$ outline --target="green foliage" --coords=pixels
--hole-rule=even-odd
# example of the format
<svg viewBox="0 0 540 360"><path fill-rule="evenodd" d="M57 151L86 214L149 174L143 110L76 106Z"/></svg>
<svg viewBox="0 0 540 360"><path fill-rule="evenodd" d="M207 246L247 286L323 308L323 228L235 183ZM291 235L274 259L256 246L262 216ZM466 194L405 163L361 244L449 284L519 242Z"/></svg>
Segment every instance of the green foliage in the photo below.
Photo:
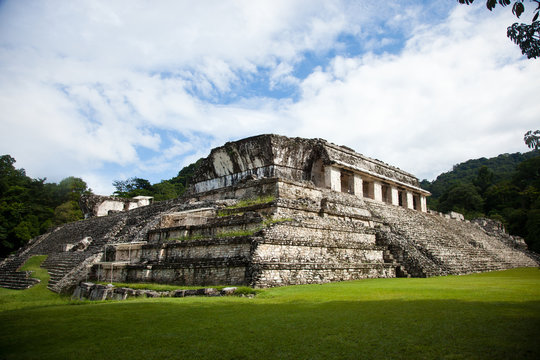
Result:
<svg viewBox="0 0 540 360"><path fill-rule="evenodd" d="M179 197L184 191L183 185L176 186L170 182L166 180L162 181L162 182L152 185L152 195L155 201L160 201L169 199L173 199Z"/></svg>
<svg viewBox="0 0 540 360"><path fill-rule="evenodd" d="M540 21L535 21L529 24L520 23L522 24L515 23L507 28L507 36L519 46L523 55L526 55L529 59L540 57ZM536 13L535 18L538 18L538 13ZM536 145L535 149L538 149L538 145Z"/></svg>
<svg viewBox="0 0 540 360"><path fill-rule="evenodd" d="M540 0L529 0L529 2L536 3L537 7L532 11L533 15L531 24L521 24L515 23L507 29L507 37L509 38L520 47L522 54L526 55L529 59L540 57L540 22L537 21L540 13ZM524 13L525 9L524 0L486 0L486 6L491 12L498 4L504 7L513 4L512 8L512 12L518 19ZM475 0L458 0L459 3L468 5L472 4Z"/></svg>
<svg viewBox="0 0 540 360"><path fill-rule="evenodd" d="M290 218L266 218L259 226L249 229L244 229L224 231L218 233L213 237L219 238L224 238L246 236L251 236L260 231L274 224L293 220ZM163 239L164 242L183 241L198 240L210 237L212 237L211 235L206 236L198 234L194 235L184 236L179 237L169 238Z"/></svg>
<svg viewBox="0 0 540 360"><path fill-rule="evenodd" d="M494 174L488 167L484 165L478 171L477 175L475 179L473 179L473 184L476 188L479 194L484 194L485 192L493 183Z"/></svg>
<svg viewBox="0 0 540 360"><path fill-rule="evenodd" d="M120 197L148 196L151 196L151 188L152 186L148 180L135 177L133 177L126 180L117 180L113 181L113 185L117 190L113 193Z"/></svg>
<svg viewBox="0 0 540 360"><path fill-rule="evenodd" d="M92 190L88 188L86 183L80 178L75 177L71 176L62 180L57 187L57 197L65 202L70 201L78 202L81 195L91 194Z"/></svg>
<svg viewBox="0 0 540 360"><path fill-rule="evenodd" d="M231 206L226 208L233 208L231 209L238 208L247 207L261 204L265 204L271 202L275 200L275 196L271 195L267 195L269 196L263 196L255 198L247 199L239 201L236 205Z"/></svg>
<svg viewBox="0 0 540 360"><path fill-rule="evenodd" d="M132 177L126 180L115 180L112 185L117 189L114 193L116 196L129 198L137 196L153 196L155 201L159 201L177 198L183 194L187 188L195 172L202 162L201 158L195 163L193 163L185 167L179 172L177 176L167 180L163 180L160 182L152 185L148 180L136 177Z"/></svg>
<svg viewBox="0 0 540 360"><path fill-rule="evenodd" d="M55 208L54 212L55 224L58 225L83 219L83 214L77 202L72 200L64 203Z"/></svg>
<svg viewBox="0 0 540 360"><path fill-rule="evenodd" d="M244 286L238 286L236 291L234 293L235 296L248 295L256 295L262 292L263 290L254 289L250 287Z"/></svg>
<svg viewBox="0 0 540 360"><path fill-rule="evenodd" d="M527 239L530 247L533 251L540 253L540 209L533 209L528 212L525 227L527 235Z"/></svg>
<svg viewBox="0 0 540 360"><path fill-rule="evenodd" d="M438 199L445 191L453 185L459 183L473 183L473 180L477 178L479 169L484 166L493 174L493 183L498 183L504 180L511 180L517 165L526 160L540 155L540 151L532 151L525 153L502 154L496 157L488 159L484 158L471 160L455 165L451 171L439 175L433 183L425 180L421 183L424 188L432 193L434 199Z"/></svg>
<svg viewBox="0 0 540 360"><path fill-rule="evenodd" d="M483 209L483 199L478 193L476 187L471 184L463 183L465 184L457 184L453 186L446 192L442 195L439 201L439 211L445 212L456 211L464 213L469 218L481 213Z"/></svg>
<svg viewBox="0 0 540 360"><path fill-rule="evenodd" d="M463 276L450 276L422 279L374 279L319 285L290 286L263 290L255 297L204 297L136 299L130 301L84 302L77 306L49 291L56 303L35 293L31 303L6 303L4 299L24 296L29 290L19 291L0 289L0 353L7 359L127 359L298 359L536 359L540 354L540 346L534 339L540 328L540 271L532 268Z"/></svg>
<svg viewBox="0 0 540 360"><path fill-rule="evenodd" d="M530 148L535 150L539 150L540 148L540 130L535 130L534 132L531 130L525 133L524 137L524 141L526 145Z"/></svg>
<svg viewBox="0 0 540 360"><path fill-rule="evenodd" d="M180 170L177 176L169 180L170 183L175 184L180 184L183 188L187 188L191 183L191 181L197 169L201 166L203 160L202 158L193 163L187 166Z"/></svg>
<svg viewBox="0 0 540 360"><path fill-rule="evenodd" d="M82 219L82 213L77 204L81 194L92 193L84 181L80 178L70 177L63 179L59 184L53 183L45 183L45 179L33 179L26 176L24 169L18 169L14 168L15 159L8 155L2 155L0 159L0 256L4 256L24 245L30 239L49 230L54 225L59 225L69 221Z"/></svg>
<svg viewBox="0 0 540 360"><path fill-rule="evenodd" d="M233 214L237 215L241 215L244 213L241 209L252 206L256 205L265 204L269 203L275 200L275 196L269 195L267 196L262 196L255 198L246 199L238 201L235 205L228 206L224 209L217 212L217 216L220 217L228 216Z"/></svg>
<svg viewBox="0 0 540 360"><path fill-rule="evenodd" d="M267 227L273 224L285 222L292 221L294 220L291 218L266 218L263 222L263 226L266 227Z"/></svg>

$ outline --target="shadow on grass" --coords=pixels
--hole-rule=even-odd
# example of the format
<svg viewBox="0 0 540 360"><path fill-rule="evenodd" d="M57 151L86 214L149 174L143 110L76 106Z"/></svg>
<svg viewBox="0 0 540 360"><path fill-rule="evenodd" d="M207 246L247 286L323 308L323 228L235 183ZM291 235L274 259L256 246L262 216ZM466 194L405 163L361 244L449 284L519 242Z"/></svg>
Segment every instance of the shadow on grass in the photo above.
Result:
<svg viewBox="0 0 540 360"><path fill-rule="evenodd" d="M540 332L540 301L512 302L477 302L450 300L333 301L318 303L305 302L272 304L243 300L224 302L184 302L177 299L163 299L156 301L144 301L104 303L85 306L60 306L0 312L0 358L13 359L62 359L66 358L89 359L178 359L182 358L225 359L335 359L381 358L513 359L536 359L540 357L540 349L537 337Z"/></svg>

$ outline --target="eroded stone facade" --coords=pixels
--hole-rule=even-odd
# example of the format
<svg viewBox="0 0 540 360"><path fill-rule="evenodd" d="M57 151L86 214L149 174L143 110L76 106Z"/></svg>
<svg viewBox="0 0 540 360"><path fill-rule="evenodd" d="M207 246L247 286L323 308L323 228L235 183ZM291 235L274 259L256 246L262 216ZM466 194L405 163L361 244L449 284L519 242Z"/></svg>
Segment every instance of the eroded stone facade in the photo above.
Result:
<svg viewBox="0 0 540 360"><path fill-rule="evenodd" d="M261 135L229 143L212 150L208 158L204 160L194 178L193 192L198 193L227 187L251 179L275 177L295 181L308 181L318 187L368 198L394 205L427 212L426 197L431 193L419 187L418 179L411 174L377 160L366 157L346 147L333 144L321 139L288 138L276 135Z"/></svg>

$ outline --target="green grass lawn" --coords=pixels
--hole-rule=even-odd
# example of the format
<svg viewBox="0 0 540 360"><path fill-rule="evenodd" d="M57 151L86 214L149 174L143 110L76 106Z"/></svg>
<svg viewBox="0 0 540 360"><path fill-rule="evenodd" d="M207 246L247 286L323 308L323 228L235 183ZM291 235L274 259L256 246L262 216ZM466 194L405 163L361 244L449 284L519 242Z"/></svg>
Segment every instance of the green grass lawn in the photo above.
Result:
<svg viewBox="0 0 540 360"><path fill-rule="evenodd" d="M540 359L540 270L533 268L462 276L453 276L424 279L373 279L321 285L294 286L264 290L253 299L238 297L137 299L120 302L74 302L45 290L45 280L35 288L22 291L0 289L0 359L281 359L510 359Z"/></svg>

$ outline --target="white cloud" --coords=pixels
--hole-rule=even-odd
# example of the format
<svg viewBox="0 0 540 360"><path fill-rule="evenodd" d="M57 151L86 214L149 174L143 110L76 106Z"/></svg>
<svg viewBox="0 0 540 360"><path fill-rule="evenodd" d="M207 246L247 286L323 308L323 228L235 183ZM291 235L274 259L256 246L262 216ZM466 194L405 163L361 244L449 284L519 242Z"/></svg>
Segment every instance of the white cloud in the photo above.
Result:
<svg viewBox="0 0 540 360"><path fill-rule="evenodd" d="M494 156L503 152L525 151L521 136L527 129L539 127L537 117L540 112L540 103L535 100L538 90L536 79L540 76L540 63L522 59L517 48L500 32L511 19L502 14L477 18L478 13L464 7L455 10L446 22L434 27L420 27L399 55L367 55L354 59L337 57L327 69L319 69L301 83L303 98L291 107L289 114L301 124L296 132L309 137L324 137L350 146L366 154L399 166L420 176L430 178L443 171L449 170L453 164L475 157Z"/></svg>
<svg viewBox="0 0 540 360"><path fill-rule="evenodd" d="M429 13L443 14L448 5L431 4L420 7L416 1L367 2L283 1L144 2L140 1L23 2L7 1L0 6L0 123L5 131L0 133L0 153L10 153L31 177L46 176L55 181L70 175L81 176L98 192L112 193L111 180L137 176L157 181L176 175L178 170L224 142L261 133L279 133L292 136L321 137L353 147L359 151L429 178L455 163L476 156L491 156L503 152L525 150L521 142L522 133L534 126L539 109L534 100L539 69L537 62L521 60L518 49L505 37L505 27L513 21L506 12L495 15L460 6L442 23ZM322 55L332 50L339 52L329 64L321 63L304 79L294 76L295 67L306 60L306 52ZM268 90L297 85L300 98L270 99L264 91L247 88L255 81L267 82ZM378 51L393 45L398 51L403 38L409 38L403 50L393 53L350 55L342 35L352 35L360 48ZM220 104L222 97L231 99Z"/></svg>

